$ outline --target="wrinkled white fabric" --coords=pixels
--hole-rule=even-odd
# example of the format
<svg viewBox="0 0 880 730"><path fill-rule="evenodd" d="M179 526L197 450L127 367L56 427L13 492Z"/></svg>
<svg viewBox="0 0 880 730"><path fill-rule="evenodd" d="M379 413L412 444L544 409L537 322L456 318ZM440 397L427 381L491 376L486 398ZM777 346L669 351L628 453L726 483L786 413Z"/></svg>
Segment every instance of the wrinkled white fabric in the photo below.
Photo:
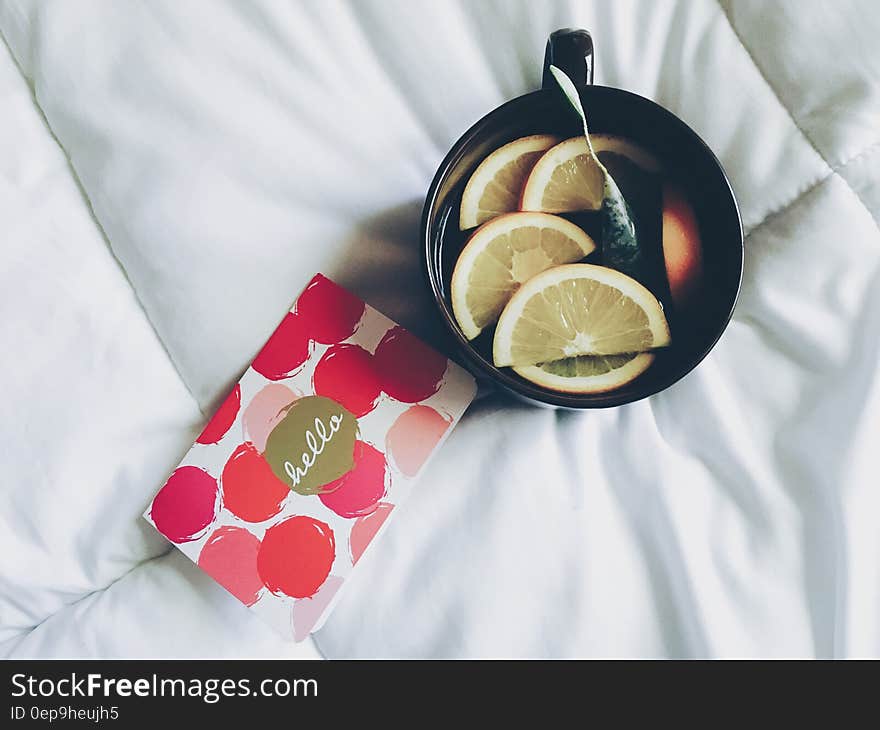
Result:
<svg viewBox="0 0 880 730"><path fill-rule="evenodd" d="M418 220L425 191L443 155L462 131L491 108L538 85L545 37L558 27L588 27L597 45L596 80L652 97L683 118L714 148L733 182L748 233L743 292L730 329L708 359L683 381L652 399L611 411L575 413L533 409L486 388L358 570L316 643L326 656L819 656L880 654L880 505L873 458L880 429L880 45L880 13L870 0L802 3L797 0L566 2L352 0L348 2L148 2L4 0L0 5L0 83L0 199L4 408L0 508L0 651L24 656L305 656L315 649L285 643L148 529L137 516L312 273L321 269L393 318L430 337L437 327L419 270Z"/></svg>

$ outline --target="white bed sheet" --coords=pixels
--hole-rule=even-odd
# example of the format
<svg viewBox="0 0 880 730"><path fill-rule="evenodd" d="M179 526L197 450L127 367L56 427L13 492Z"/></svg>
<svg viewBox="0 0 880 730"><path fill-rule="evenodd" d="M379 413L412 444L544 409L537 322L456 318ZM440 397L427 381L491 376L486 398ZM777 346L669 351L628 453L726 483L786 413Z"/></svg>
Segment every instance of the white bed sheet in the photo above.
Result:
<svg viewBox="0 0 880 730"><path fill-rule="evenodd" d="M526 2L162 2L136 3L3 0L0 29L11 53L0 53L0 150L0 201L4 230L1 343L7 408L2 427L4 487L0 495L0 646L5 654L35 656L304 656L315 649L285 644L154 535L137 516L308 278L320 269L392 317L430 337L436 328L418 269L417 230L422 198L439 160L458 135L489 108L538 84L544 40L558 26L589 27L597 44L597 81L647 94L680 115L709 142L731 175L748 232L744 288L733 323L713 354L682 382L652 399L604 413L569 413L530 409L486 388L375 548L368 553L316 644L328 656L818 656L880 654L880 537L873 451L880 433L878 367L880 344L880 48L880 15L870 0L818 3L806 14L798 2Z"/></svg>

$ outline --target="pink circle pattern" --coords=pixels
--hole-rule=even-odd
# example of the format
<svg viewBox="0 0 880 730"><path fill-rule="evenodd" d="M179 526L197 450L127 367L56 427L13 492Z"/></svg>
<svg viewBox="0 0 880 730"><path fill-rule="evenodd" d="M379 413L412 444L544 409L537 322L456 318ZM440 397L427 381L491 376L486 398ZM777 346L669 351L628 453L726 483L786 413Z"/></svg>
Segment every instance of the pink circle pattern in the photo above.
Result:
<svg viewBox="0 0 880 730"><path fill-rule="evenodd" d="M265 388L280 389L275 383L297 373L317 343L331 346L328 352L350 354L350 366L360 370L350 378L343 396L356 404L358 417L372 411L384 396L402 403L415 404L438 392L447 368L447 360L399 326L390 325L373 353L354 345L341 345L359 326L365 310L357 308L347 292L319 275L309 286L311 301L335 288L350 298L329 311L341 320L332 322L324 315L311 332L305 306L288 314L251 366L270 382ZM398 420L397 437L384 445L391 452L392 460L372 444L358 440L353 469L335 482L335 487L319 496L326 508L354 522L349 555L354 563L394 507L392 503L383 501L389 476L389 463L404 476L413 476L430 450L414 446L421 439L416 429L405 440L399 435L422 423L427 424L426 442L435 445L449 421L428 406L411 406ZM207 542L199 564L249 606L266 590L283 595L284 577L272 576L270 587L253 564L262 544L248 525L217 528ZM329 575L332 562L324 568L329 576L316 586L310 597L297 590L295 605L308 600L294 616L305 619L338 588L339 578ZM195 539L207 532L218 517L215 511L206 525L203 517L183 526L174 525L169 536L176 542ZM316 369L312 384L314 393L333 398L340 382L339 374L323 378ZM239 410L240 391L237 386L227 408L233 415L222 420L232 421ZM282 513L264 530L269 534L293 517ZM228 569L229 559L248 566L241 576ZM336 546L329 526L325 526L325 540L335 554ZM306 553L291 561L292 571L311 558ZM298 637L308 632L307 622L296 620ZM215 485L217 480L205 473L201 475L202 482ZM222 435L229 428L226 422L215 430ZM291 402L303 394L291 390ZM253 439L264 448L265 436ZM267 422L264 435L276 424ZM205 503L201 508L203 515L211 507ZM246 429L255 428L246 421ZM262 447L255 451L262 457ZM332 361L325 355L324 364Z"/></svg>

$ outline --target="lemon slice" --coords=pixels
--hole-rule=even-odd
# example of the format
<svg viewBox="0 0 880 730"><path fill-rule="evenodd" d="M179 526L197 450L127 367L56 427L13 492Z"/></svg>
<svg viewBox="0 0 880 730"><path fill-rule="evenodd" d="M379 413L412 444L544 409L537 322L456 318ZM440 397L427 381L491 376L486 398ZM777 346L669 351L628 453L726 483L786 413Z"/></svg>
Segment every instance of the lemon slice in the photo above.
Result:
<svg viewBox="0 0 880 730"><path fill-rule="evenodd" d="M475 227L501 214L518 210L522 187L534 163L550 148L559 143L559 138L549 135L532 135L515 140L494 151L480 163L466 184L460 208L460 229L464 230Z"/></svg>
<svg viewBox="0 0 880 730"><path fill-rule="evenodd" d="M606 154L611 153L626 157L639 167L648 172L657 173L661 172L661 164L657 157L630 139L614 135L602 134L590 134L594 150L607 167ZM584 150L586 153L586 143L584 139Z"/></svg>
<svg viewBox="0 0 880 730"><path fill-rule="evenodd" d="M465 336L471 339L477 337L484 328L495 322L512 295L525 282L537 274L554 266L575 262L590 254L596 247L592 238L576 225L560 217L543 213L510 213L498 217L484 224L473 233L459 256L451 280L451 296L454 314Z"/></svg>
<svg viewBox="0 0 880 730"><path fill-rule="evenodd" d="M570 212L586 210L597 210L601 207L604 193L604 175L589 152L585 136L571 137L549 149L534 165L524 185L520 209L529 211L560 212ZM649 172L660 171L660 163L653 155L629 140L614 135L590 134L596 155L603 158L603 153L614 153L625 157Z"/></svg>
<svg viewBox="0 0 880 730"><path fill-rule="evenodd" d="M570 264L549 269L533 277L513 295L500 316L494 337L493 354L495 366L523 366L540 364L582 355L610 355L641 352L669 345L670 333L661 305L650 291L633 279L612 269L589 264Z"/></svg>
<svg viewBox="0 0 880 730"><path fill-rule="evenodd" d="M586 138L581 136L568 139L551 148L535 163L524 184L520 208L527 211L567 212L600 209L604 191L604 174L589 153Z"/></svg>
<svg viewBox="0 0 880 730"><path fill-rule="evenodd" d="M514 371L526 380L548 389L561 392L582 394L589 393L601 393L616 389L632 381L644 372L653 363L655 356L651 353L598 356L579 356L533 366L515 367Z"/></svg>

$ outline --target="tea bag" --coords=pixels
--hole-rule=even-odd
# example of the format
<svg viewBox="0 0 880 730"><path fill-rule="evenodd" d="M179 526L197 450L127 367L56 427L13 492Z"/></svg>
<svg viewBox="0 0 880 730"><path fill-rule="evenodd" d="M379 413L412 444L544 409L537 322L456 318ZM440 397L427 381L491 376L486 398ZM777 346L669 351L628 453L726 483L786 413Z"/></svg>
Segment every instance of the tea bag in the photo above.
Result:
<svg viewBox="0 0 880 730"><path fill-rule="evenodd" d="M597 155L593 147L584 110L578 92L569 77L557 67L551 66L550 71L581 120L589 152L604 175L604 190L601 211L601 244L603 263L637 280L654 293L668 311L670 298L662 250L662 181L658 174L642 169L622 155L611 152L603 152ZM616 178L620 180L627 193L625 198Z"/></svg>

